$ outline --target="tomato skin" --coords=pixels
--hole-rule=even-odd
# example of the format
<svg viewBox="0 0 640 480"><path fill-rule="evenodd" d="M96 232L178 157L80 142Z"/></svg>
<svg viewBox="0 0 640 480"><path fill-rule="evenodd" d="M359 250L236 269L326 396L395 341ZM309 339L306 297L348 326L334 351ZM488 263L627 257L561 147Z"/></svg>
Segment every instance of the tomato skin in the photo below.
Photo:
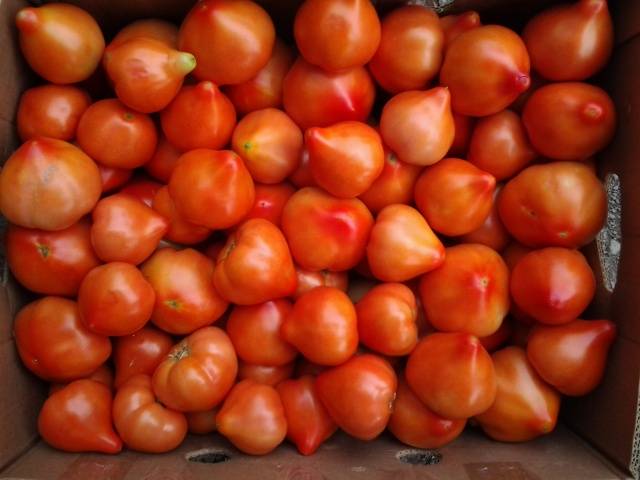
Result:
<svg viewBox="0 0 640 480"><path fill-rule="evenodd" d="M188 427L186 418L183 413L167 408L158 402L153 392L151 380L148 375L140 374L132 377L119 387L113 401L113 423L124 444L131 450L148 453L161 453L170 451L178 447L186 436Z"/></svg>
<svg viewBox="0 0 640 480"><path fill-rule="evenodd" d="M303 147L299 163L297 168L289 177L289 179L296 187L301 188L312 186L317 186L311 172L309 153L307 148Z"/></svg>
<svg viewBox="0 0 640 480"><path fill-rule="evenodd" d="M253 206L255 195L254 183L241 158L231 151L217 151L205 149L196 149L183 154L179 160L169 182L169 193L175 205L177 212L190 222L213 229L228 228L236 224L246 216Z"/></svg>
<svg viewBox="0 0 640 480"><path fill-rule="evenodd" d="M526 347L528 359L538 374L548 383L565 395L576 396L584 395L595 389L602 379L606 365L607 356L609 349L616 337L616 325L607 320L597 320L587 321L578 319L561 326L546 326L540 325L533 328Z"/></svg>
<svg viewBox="0 0 640 480"><path fill-rule="evenodd" d="M297 191L288 183L284 182L271 185L255 184L255 196L254 205L245 218L245 221L252 218L264 218L280 228L283 210L288 200Z"/></svg>
<svg viewBox="0 0 640 480"><path fill-rule="evenodd" d="M266 366L282 366L293 362L297 355L296 349L283 340L280 336L280 328L285 318L292 311L292 305L288 300L280 299L251 306L235 306L232 311L227 321L226 330L240 359L247 363Z"/></svg>
<svg viewBox="0 0 640 480"><path fill-rule="evenodd" d="M168 228L164 236L167 240L181 244L197 244L207 239L212 233L210 229L185 220L177 211L174 203L171 197L167 186L162 186L156 193L153 199L152 208L168 221Z"/></svg>
<svg viewBox="0 0 640 480"><path fill-rule="evenodd" d="M215 418L219 409L215 408L214 409L197 412L187 412L185 415L187 421L189 433L203 435L216 431L217 427Z"/></svg>
<svg viewBox="0 0 640 480"><path fill-rule="evenodd" d="M287 439L294 443L301 454L306 455L312 455L322 443L332 436L337 429L337 426L321 402L315 388L315 378L309 374L300 378L282 381L276 388L281 398L287 422Z"/></svg>
<svg viewBox="0 0 640 480"><path fill-rule="evenodd" d="M454 123L454 138L450 148L445 157L467 158L468 154L469 146L476 123L474 117L459 114L455 112L452 112Z"/></svg>
<svg viewBox="0 0 640 480"><path fill-rule="evenodd" d="M61 3L55 3L35 8L29 7L21 9L16 16L16 23L19 33L20 48L24 57L31 68L48 81L57 84L67 84L79 82L88 78L96 69L102 56L105 45L104 37L95 19L84 10L72 5Z"/></svg>
<svg viewBox="0 0 640 480"><path fill-rule="evenodd" d="M155 125L149 116L132 110L116 99L105 99L94 103L86 109L80 120L77 130L77 140L79 147L98 163L111 167L133 169L141 166L151 159L157 144L157 134Z"/></svg>
<svg viewBox="0 0 640 480"><path fill-rule="evenodd" d="M333 287L316 287L301 296L295 303L292 310L284 319L281 326L280 334L283 339L294 346L308 359L316 364L331 366L340 365L351 357L356 351L358 344L358 332L356 311L352 302L344 292Z"/></svg>
<svg viewBox="0 0 640 480"><path fill-rule="evenodd" d="M406 5L391 11L382 21L381 37L379 46L369 64L369 68L377 83L385 90L391 93L398 93L404 91L422 89L436 76L441 65L443 56L444 36L436 13L430 9L419 5ZM403 52L402 56L397 54Z"/></svg>
<svg viewBox="0 0 640 480"><path fill-rule="evenodd" d="M424 218L417 210L407 205L398 204L385 207L378 215L371 231L369 241L366 248L368 264L373 275L379 280L391 282L405 281L432 270L440 266L444 260L445 249L441 242L433 232Z"/></svg>
<svg viewBox="0 0 640 480"><path fill-rule="evenodd" d="M98 164L102 185L102 193L106 193L116 189L122 186L128 182L133 174L133 170L127 169L103 166Z"/></svg>
<svg viewBox="0 0 640 480"><path fill-rule="evenodd" d="M252 380L241 380L231 391L225 400L223 405L216 416L216 422L218 426L218 432L227 438L237 448L243 452L252 455L264 455L276 448L285 438L287 431L287 423L283 406L277 391L271 386L258 383Z"/></svg>
<svg viewBox="0 0 640 480"><path fill-rule="evenodd" d="M514 328L512 325L513 319L510 317L506 317L503 321L498 329L493 333L487 336L479 337L479 340L487 352L491 353L504 346L504 344L510 340L514 332Z"/></svg>
<svg viewBox="0 0 640 480"><path fill-rule="evenodd" d="M479 27L481 23L480 15L476 11L470 10L457 15L447 15L440 18L440 25L444 34L445 48L448 48L455 39L463 33L469 30Z"/></svg>
<svg viewBox="0 0 640 480"><path fill-rule="evenodd" d="M320 271L312 271L306 270L296 265L297 288L293 296L294 301L298 299L304 294L312 289L320 286L335 287L342 291L346 292L348 288L349 280L347 272L332 272L324 270Z"/></svg>
<svg viewBox="0 0 640 480"><path fill-rule="evenodd" d="M294 362L280 366L272 366L256 365L240 361L238 371L238 379L241 380L249 379L261 384L269 385L274 387L283 381L292 377L294 372Z"/></svg>
<svg viewBox="0 0 640 480"><path fill-rule="evenodd" d="M152 157L144 166L145 171L153 178L165 184L169 182L172 173L182 152L170 143L164 135L160 135L158 139L157 147Z"/></svg>
<svg viewBox="0 0 640 480"><path fill-rule="evenodd" d="M73 382L53 394L46 399L38 417L38 430L45 442L57 449L69 452L95 452L113 454L120 452L123 443L113 429L111 409L112 405L112 393L104 384L91 380L82 379Z"/></svg>
<svg viewBox="0 0 640 480"><path fill-rule="evenodd" d="M497 198L502 187L498 185L494 190L493 201L490 212L480 227L460 237L459 240L463 243L478 243L489 247L498 252L502 251L506 248L510 241L511 237L501 221L498 210L497 202Z"/></svg>
<svg viewBox="0 0 640 480"><path fill-rule="evenodd" d="M361 343L375 352L389 356L401 356L408 355L413 349L417 342L417 308L414 293L406 286L399 283L384 283L374 287L355 305L358 324L358 336Z"/></svg>
<svg viewBox="0 0 640 480"><path fill-rule="evenodd" d="M285 111L298 125L301 129L305 130L310 127L325 127L343 121L366 121L372 109L375 95L375 85L367 70L362 67L357 67L337 73L330 73L308 63L303 58L298 58L285 76L283 84L283 103ZM316 101L322 97L322 102Z"/></svg>
<svg viewBox="0 0 640 480"><path fill-rule="evenodd" d="M495 400L492 406L481 415L477 415L475 419L487 435L496 440L508 442L518 442L527 441L552 431L556 425L560 403L560 395L539 377L527 359L525 351L519 347L511 346L495 352L492 357L497 379L497 390Z"/></svg>
<svg viewBox="0 0 640 480"><path fill-rule="evenodd" d="M593 239L604 223L606 212L606 195L601 182L589 168L583 164L570 162L554 162L528 167L506 184L498 199L498 208L501 220L511 235L518 241L526 246L533 247L556 246L574 248L584 245ZM569 189L565 185L572 185Z"/></svg>
<svg viewBox="0 0 640 480"><path fill-rule="evenodd" d="M23 227L55 231L68 228L93 209L101 194L101 182L99 170L93 161L78 148L64 141L46 138L40 138L33 140L29 140L20 147L6 160L0 173L0 212L10 222Z"/></svg>
<svg viewBox="0 0 640 480"><path fill-rule="evenodd" d="M317 188L309 187L298 190L285 205L282 217L282 228L294 259L302 268L314 271L327 270L335 272L349 270L359 263L365 254L366 245L373 223L372 215L363 203L357 199L338 199ZM323 243L323 249L315 248L320 238Z"/></svg>
<svg viewBox="0 0 640 480"><path fill-rule="evenodd" d="M389 420L388 429L398 440L413 447L427 449L439 448L455 440L463 431L466 424L466 419L459 419L453 420L444 418L430 411L416 396L411 390L404 379L400 377L392 414Z"/></svg>
<svg viewBox="0 0 640 480"><path fill-rule="evenodd" d="M93 372L89 375L83 378L95 381L104 385L110 389L108 390L113 390L113 384L114 378L112 370L105 363L99 367ZM64 388L69 383L51 383L49 389L49 395L50 395Z"/></svg>
<svg viewBox="0 0 640 480"><path fill-rule="evenodd" d="M322 403L338 426L350 435L361 440L371 440L378 436L385 428L391 415L397 388L397 376L387 361L378 356L370 354L364 354L355 356L343 364L320 373L315 382L316 391Z"/></svg>
<svg viewBox="0 0 640 480"><path fill-rule="evenodd" d="M424 405L436 414L449 419L465 419L486 411L493 403L496 393L496 376L491 358L476 337L462 333L434 333L423 337L410 355L407 362L405 373L408 385Z"/></svg>
<svg viewBox="0 0 640 480"><path fill-rule="evenodd" d="M29 303L18 312L14 325L14 334L19 355L26 367L39 377L49 381L63 382L88 376L107 360L111 353L111 343L109 338L88 330L82 322L76 302L64 298L48 296Z"/></svg>
<svg viewBox="0 0 640 480"><path fill-rule="evenodd" d="M163 185L153 180L148 179L143 176L136 176L123 187L120 191L120 193L125 193L135 198L149 207L152 207L154 197L158 191Z"/></svg>
<svg viewBox="0 0 640 480"><path fill-rule="evenodd" d="M149 18L135 21L130 23L120 30L111 41L109 46L114 47L130 40L142 37L164 42L170 48L177 48L178 27L167 21L155 18Z"/></svg>

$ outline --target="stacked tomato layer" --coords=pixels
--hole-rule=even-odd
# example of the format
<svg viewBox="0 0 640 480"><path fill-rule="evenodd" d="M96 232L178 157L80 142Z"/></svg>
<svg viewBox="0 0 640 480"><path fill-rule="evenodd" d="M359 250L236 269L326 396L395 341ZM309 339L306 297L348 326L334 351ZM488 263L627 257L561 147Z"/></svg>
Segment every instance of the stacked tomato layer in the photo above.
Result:
<svg viewBox="0 0 640 480"><path fill-rule="evenodd" d="M476 11L441 18L422 6L402 6L380 19L369 0L305 0L292 26L298 52L278 39L270 16L251 0L201 0L179 26L155 19L139 20L122 29L107 46L96 20L78 7L56 3L21 10L16 17L22 51L30 67L48 82L23 92L16 121L22 143L0 172L0 209L9 222L6 240L7 259L17 281L42 297L25 306L14 320L17 349L26 367L53 386L37 420L43 440L62 450L116 453L124 446L147 453L175 449L188 433L218 432L247 454L267 454L287 438L304 454L311 454L339 428L358 439L371 440L388 428L402 443L432 449L456 439L470 418L494 440L525 441L554 430L562 395L585 395L600 383L616 328L609 320L582 320L597 288L594 273L579 249L593 240L606 218L606 197L595 171L594 156L610 142L615 128L615 108L605 91L585 81L604 67L612 51L613 33L606 0L586 0L551 8L531 19L521 35L501 25L482 25ZM371 113L376 95L384 106L379 115Z"/></svg>

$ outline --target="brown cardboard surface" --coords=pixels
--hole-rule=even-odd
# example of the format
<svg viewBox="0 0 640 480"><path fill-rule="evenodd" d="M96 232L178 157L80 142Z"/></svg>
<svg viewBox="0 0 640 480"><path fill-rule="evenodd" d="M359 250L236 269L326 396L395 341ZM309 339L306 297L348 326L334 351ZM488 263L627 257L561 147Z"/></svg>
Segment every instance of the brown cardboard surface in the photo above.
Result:
<svg viewBox="0 0 640 480"><path fill-rule="evenodd" d="M634 36L640 34L640 2L633 0L609 0L609 6L614 22L615 29L616 43L620 44L630 39Z"/></svg>

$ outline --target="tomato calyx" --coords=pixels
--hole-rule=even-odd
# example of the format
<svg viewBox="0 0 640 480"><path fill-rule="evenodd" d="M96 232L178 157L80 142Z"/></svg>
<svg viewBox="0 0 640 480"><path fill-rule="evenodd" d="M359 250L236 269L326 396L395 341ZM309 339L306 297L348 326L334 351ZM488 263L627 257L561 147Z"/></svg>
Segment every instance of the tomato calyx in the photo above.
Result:
<svg viewBox="0 0 640 480"><path fill-rule="evenodd" d="M186 343L182 343L176 351L169 354L168 355L169 358L176 362L181 360L184 358L188 357L190 354L190 350L187 344Z"/></svg>
<svg viewBox="0 0 640 480"><path fill-rule="evenodd" d="M37 243L36 248L41 256L46 259L49 256L50 252L50 248L46 245L42 244L38 244Z"/></svg>
<svg viewBox="0 0 640 480"><path fill-rule="evenodd" d="M175 310L177 310L181 308L182 304L179 300L175 299L169 299L164 302L167 306Z"/></svg>
<svg viewBox="0 0 640 480"><path fill-rule="evenodd" d="M223 261L227 259L236 246L236 241L234 240L230 240L224 248L221 253L221 258L220 256L221 261Z"/></svg>

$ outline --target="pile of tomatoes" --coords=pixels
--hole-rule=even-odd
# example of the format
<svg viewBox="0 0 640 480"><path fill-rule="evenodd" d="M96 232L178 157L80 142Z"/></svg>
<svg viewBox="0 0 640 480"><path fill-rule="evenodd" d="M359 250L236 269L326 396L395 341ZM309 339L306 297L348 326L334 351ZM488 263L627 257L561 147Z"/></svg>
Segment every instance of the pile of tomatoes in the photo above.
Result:
<svg viewBox="0 0 640 480"><path fill-rule="evenodd" d="M554 430L562 395L581 396L598 386L616 330L609 320L581 320L595 293L596 279L580 248L592 241L606 218L606 197L592 157L609 143L615 130L615 108L606 92L584 81L602 69L612 52L613 32L606 0L585 0L544 10L529 21L521 35L503 26L482 24L476 11L442 17L418 5L398 7L381 19L369 0L305 0L296 13L293 30L297 51L279 40L270 16L252 0L201 0L189 11L180 28L156 18L137 21L120 30L107 46L97 22L79 7L55 3L20 10L16 18L21 49L29 66L48 83L25 90L19 102L17 125L22 143L0 172L0 211L10 222L6 238L7 261L17 281L42 297L23 307L15 319L15 344L26 367L53 386L37 420L43 440L61 450L117 453L123 446L147 453L175 449L188 433L219 432L244 453L265 455L287 438L304 454L311 454L339 428L358 439L371 440L387 429L401 441L420 448L437 448L457 438L471 418L492 439L523 442ZM100 79L107 79L111 90L101 100ZM376 97L384 108L372 114Z"/></svg>

